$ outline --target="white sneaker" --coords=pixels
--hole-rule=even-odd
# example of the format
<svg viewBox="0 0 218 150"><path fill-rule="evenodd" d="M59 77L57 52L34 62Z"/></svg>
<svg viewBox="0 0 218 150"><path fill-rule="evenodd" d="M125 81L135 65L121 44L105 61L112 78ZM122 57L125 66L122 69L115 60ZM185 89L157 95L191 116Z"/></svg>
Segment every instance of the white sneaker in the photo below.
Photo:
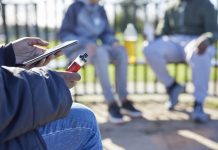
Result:
<svg viewBox="0 0 218 150"><path fill-rule="evenodd" d="M194 107L194 109L191 115L192 120L197 123L204 123L208 122L210 118L208 114L204 113L203 109L203 105L200 103L195 102Z"/></svg>

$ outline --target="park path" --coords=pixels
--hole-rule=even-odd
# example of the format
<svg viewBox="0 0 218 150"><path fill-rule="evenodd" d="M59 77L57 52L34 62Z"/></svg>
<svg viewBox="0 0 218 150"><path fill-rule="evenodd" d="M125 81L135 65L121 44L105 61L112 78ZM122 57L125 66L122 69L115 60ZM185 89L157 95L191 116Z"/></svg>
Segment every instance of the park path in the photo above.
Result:
<svg viewBox="0 0 218 150"><path fill-rule="evenodd" d="M182 102L178 104L176 111L170 112L165 110L164 105L164 101L153 101L155 100L147 101L149 100L144 101L140 100L135 103L136 107L143 111L143 118L140 118L131 120L130 118L126 117L127 123L120 125L115 125L107 122L107 106L102 102L87 103L88 106L92 108L96 115L100 128L102 136L103 145L105 150L218 150L218 110L206 108L206 112L210 114L212 119L210 122L204 125L198 124L193 123L190 119L189 115L191 111L191 107L190 103Z"/></svg>

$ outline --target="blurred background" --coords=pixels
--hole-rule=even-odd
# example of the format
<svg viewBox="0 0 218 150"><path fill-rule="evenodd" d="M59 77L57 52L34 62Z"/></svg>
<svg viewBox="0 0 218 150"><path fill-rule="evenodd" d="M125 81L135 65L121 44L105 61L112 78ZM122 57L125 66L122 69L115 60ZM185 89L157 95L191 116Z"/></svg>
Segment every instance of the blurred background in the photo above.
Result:
<svg viewBox="0 0 218 150"><path fill-rule="evenodd" d="M126 28L128 23L132 23L137 31L137 37L135 49L135 57L134 61L129 63L128 84L128 91L133 94L158 93L158 94L165 93L165 90L161 83L158 82L150 68L146 64L142 52L142 48L145 43L143 36L145 32L147 36L147 40L152 40L154 37L154 30L159 20L163 18L167 3L168 3L174 0L101 0L100 3L105 7L108 18L112 27L114 28L117 37L124 45L124 31ZM2 4L2 16L0 20L0 43L7 43L18 38L26 36L36 36L41 38L50 42L50 48L58 44L57 35L66 10L73 1L71 0L0 0ZM80 85L76 89L76 95L89 94L101 94L101 89L96 78L95 72L92 66L87 65L81 72L84 75ZM189 69L185 63L180 63L178 64L169 64L169 69L172 75L176 77L177 80L182 83L186 83L186 93L192 93L193 89L190 79L191 74ZM214 96L218 96L218 68L217 55L212 62L213 66L209 91L209 95ZM67 62L65 58L60 58L53 61L48 65L53 69L63 69L66 65ZM114 67L110 65L111 80L114 81ZM211 0L215 7L217 8L218 0ZM88 87L92 86L92 88Z"/></svg>
<svg viewBox="0 0 218 150"><path fill-rule="evenodd" d="M204 126L196 125L189 121L189 116L186 112L190 112L190 100L194 101L190 94L194 91L191 81L191 72L187 64L183 62L176 64L169 64L168 67L171 75L174 76L179 83L185 84L185 94L183 98L189 102L181 105L181 111L171 113L162 108L164 101L167 99L164 86L157 80L154 74L144 59L142 52L143 44L154 38L154 30L159 20L163 18L167 3L174 0L101 0L100 3L105 7L107 15L111 25L114 29L117 37L123 45L125 42L124 32L128 23L132 23L137 31L137 36L134 49L135 59L129 62L128 71L128 91L132 99L138 103L135 105L143 111L143 118L122 126L111 125L107 121L107 110L106 105L98 102L103 102L102 91L93 66L88 64L79 71L83 78L72 91L72 95L76 100L84 103L90 106L96 114L101 129L104 148L110 150L137 149L160 150L207 150L209 149L218 150L218 137L216 133L218 122L217 110L218 106L218 53L212 61L212 71L209 84L209 99L213 99L207 103L207 108L214 108L207 111L211 114L213 120L209 124ZM57 36L61 24L66 10L73 0L0 0L2 5L0 23L0 43L7 43L18 38L26 36L36 36L48 41L50 43L49 47L53 47L59 43ZM67 62L65 56L55 59L49 63L48 68L61 70L65 69ZM115 70L112 64L109 67L111 81L115 83L114 76ZM211 0L215 7L218 8L218 0ZM147 33L147 39L143 39L143 33Z"/></svg>

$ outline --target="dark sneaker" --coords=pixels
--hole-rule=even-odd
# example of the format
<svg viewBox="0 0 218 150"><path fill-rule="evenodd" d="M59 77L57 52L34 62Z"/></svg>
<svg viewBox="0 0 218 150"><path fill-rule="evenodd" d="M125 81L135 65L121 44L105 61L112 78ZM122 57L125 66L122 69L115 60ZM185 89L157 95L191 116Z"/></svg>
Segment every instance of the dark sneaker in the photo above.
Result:
<svg viewBox="0 0 218 150"><path fill-rule="evenodd" d="M113 104L109 105L108 109L109 115L109 121L113 123L118 124L124 123L123 115L120 113L120 109L118 105L116 104L118 103L111 103Z"/></svg>
<svg viewBox="0 0 218 150"><path fill-rule="evenodd" d="M184 86L181 85L175 82L174 82L172 86L168 88L167 89L167 93L169 97L169 100L166 104L166 108L169 110L174 110L174 108L178 102L178 97L180 93L184 92Z"/></svg>
<svg viewBox="0 0 218 150"><path fill-rule="evenodd" d="M210 117L209 116L209 115L204 113L203 106L203 104L196 102L195 102L193 111L191 115L193 121L197 123L204 123L208 122Z"/></svg>
<svg viewBox="0 0 218 150"><path fill-rule="evenodd" d="M134 107L131 101L127 100L126 100L122 103L121 112L121 113L127 115L131 117L141 117L142 115L142 113Z"/></svg>

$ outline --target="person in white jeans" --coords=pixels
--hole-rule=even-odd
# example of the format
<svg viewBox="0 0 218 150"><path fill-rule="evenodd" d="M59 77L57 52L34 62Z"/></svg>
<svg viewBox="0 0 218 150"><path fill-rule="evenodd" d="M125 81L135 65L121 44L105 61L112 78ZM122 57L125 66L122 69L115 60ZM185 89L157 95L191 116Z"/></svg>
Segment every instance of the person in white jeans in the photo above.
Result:
<svg viewBox="0 0 218 150"><path fill-rule="evenodd" d="M155 73L157 77L166 87L169 100L167 103L167 108L172 111L178 102L178 97L180 93L184 91L184 87L176 82L174 78L170 76L168 71L166 67L167 63L186 61L189 65L191 69L192 73L192 79L194 87L194 92L195 102L193 112L191 116L193 120L197 122L204 123L208 121L209 117L208 115L204 113L203 107L204 101L207 95L208 85L210 74L211 60L214 56L215 52L215 48L213 44L217 39L217 23L216 12L212 4L207 0L203 1L193 0L176 0L177 3L171 7L166 11L164 19L161 24L158 25L159 32L159 36L160 37L149 43L149 45L144 47L144 53L147 62L151 67Z"/></svg>
<svg viewBox="0 0 218 150"><path fill-rule="evenodd" d="M208 84L210 72L211 60L213 58L215 51L215 47L211 45L207 49L205 53L201 55L198 55L194 43L196 41L196 37L194 36L182 35L173 35L171 36L165 36L153 42L147 47L146 47L144 51L146 58L148 62L151 66L157 76L157 77L164 85L168 87L169 86L174 82L174 78L170 76L168 72L166 67L167 63L172 62L180 62L185 61L190 65L192 72L192 78L195 89L194 94L194 96L201 104L207 95Z"/></svg>
<svg viewBox="0 0 218 150"><path fill-rule="evenodd" d="M167 63L186 61L189 65L191 69L192 73L192 77L193 83L195 89L194 92L194 96L197 102L203 103L207 95L208 85L210 74L211 59L212 59L215 53L215 47L211 44L204 53L200 55L197 53L195 45L196 40L197 36L181 35L173 35L171 36L164 36L150 43L149 46L144 48L144 53L146 57L147 63L151 66L157 77L166 87L168 87L173 84L175 80L169 73L166 67ZM171 103L168 103L168 108L172 110L177 102L178 94L183 91L183 87L177 86L179 87L176 96L176 100L175 104Z"/></svg>

